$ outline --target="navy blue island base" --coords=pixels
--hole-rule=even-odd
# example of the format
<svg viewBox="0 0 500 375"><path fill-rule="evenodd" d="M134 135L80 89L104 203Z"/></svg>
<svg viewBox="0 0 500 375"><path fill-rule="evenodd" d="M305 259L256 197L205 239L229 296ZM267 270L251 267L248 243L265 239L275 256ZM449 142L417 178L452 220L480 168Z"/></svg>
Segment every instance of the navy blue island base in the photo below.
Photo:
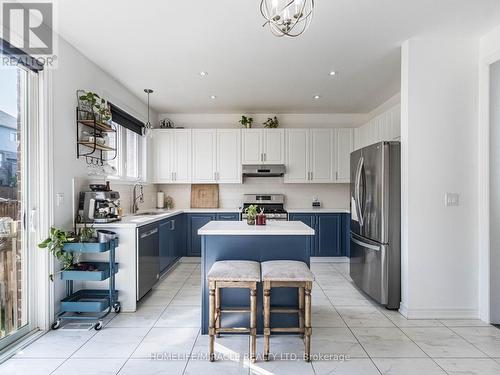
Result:
<svg viewBox="0 0 500 375"><path fill-rule="evenodd" d="M298 260L310 265L309 243L311 235L314 235L314 230L300 222L301 228L296 234L290 234L290 226L281 234L274 234L268 235L263 233L251 234L218 234L224 231L214 231L210 234L205 234L213 221L200 229L200 233L202 237L202 251L201 255L202 287L202 334L208 334L208 287L206 276L212 266L216 261L229 260L248 260L260 262L272 260ZM221 308L249 306L250 298L249 289L221 289ZM298 307L298 292L296 288L276 288L272 290L271 299L272 306L287 307ZM232 327L249 327L249 313L229 313L222 315L221 325ZM298 325L298 319L297 314L274 314L271 319L271 326L276 327L289 327ZM257 333L263 333L262 304L263 297L261 283L259 283L257 298ZM231 229L243 225L248 225L244 222L226 222ZM280 226L287 227L280 222L268 223L268 226L277 227L279 233ZM299 222L286 222L293 225L299 224ZM311 234L304 234L307 230Z"/></svg>

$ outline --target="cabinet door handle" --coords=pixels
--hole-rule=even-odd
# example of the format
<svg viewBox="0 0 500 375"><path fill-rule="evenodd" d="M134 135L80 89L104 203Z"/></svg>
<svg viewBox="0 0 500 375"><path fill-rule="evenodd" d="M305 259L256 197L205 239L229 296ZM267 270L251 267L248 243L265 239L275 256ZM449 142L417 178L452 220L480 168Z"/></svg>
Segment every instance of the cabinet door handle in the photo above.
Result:
<svg viewBox="0 0 500 375"><path fill-rule="evenodd" d="M335 179L338 180L338 170L336 173Z"/></svg>
<svg viewBox="0 0 500 375"><path fill-rule="evenodd" d="M264 161L267 161L267 153L264 153Z"/></svg>
<svg viewBox="0 0 500 375"><path fill-rule="evenodd" d="M175 230L175 219L173 220L171 220L171 228L170 228L172 231Z"/></svg>
<svg viewBox="0 0 500 375"><path fill-rule="evenodd" d="M311 170L310 175L310 179L313 180L313 173Z"/></svg>

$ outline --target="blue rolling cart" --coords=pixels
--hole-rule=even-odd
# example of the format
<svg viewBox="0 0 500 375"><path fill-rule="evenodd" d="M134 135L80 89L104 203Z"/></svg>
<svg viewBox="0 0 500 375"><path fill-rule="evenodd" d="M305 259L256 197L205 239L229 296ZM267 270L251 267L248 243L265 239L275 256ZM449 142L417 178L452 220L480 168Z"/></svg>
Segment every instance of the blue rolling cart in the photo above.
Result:
<svg viewBox="0 0 500 375"><path fill-rule="evenodd" d="M87 264L92 265L93 270L66 270L61 272L61 279L66 280L67 296L61 302L61 310L51 328L56 330L60 327L63 320L95 320L94 329L99 331L103 326L103 319L110 313L112 309L117 313L121 311L121 306L118 300L118 292L115 287L115 276L118 271L118 265L115 261L115 250L118 244L118 239L116 238L107 242L91 243L68 243L64 245L63 250L68 252L81 253L100 253L109 252L109 257L108 262L82 262L82 264ZM76 291L73 290L73 281L103 281L108 279L109 285L108 289L83 289Z"/></svg>

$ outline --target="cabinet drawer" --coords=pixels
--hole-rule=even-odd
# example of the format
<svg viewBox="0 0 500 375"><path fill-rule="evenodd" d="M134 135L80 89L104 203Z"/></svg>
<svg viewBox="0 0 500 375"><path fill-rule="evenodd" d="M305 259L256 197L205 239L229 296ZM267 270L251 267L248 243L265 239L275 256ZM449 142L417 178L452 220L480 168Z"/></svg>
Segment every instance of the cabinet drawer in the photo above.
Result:
<svg viewBox="0 0 500 375"><path fill-rule="evenodd" d="M238 213L218 213L217 216L217 220L220 221L239 221L240 219L240 214Z"/></svg>

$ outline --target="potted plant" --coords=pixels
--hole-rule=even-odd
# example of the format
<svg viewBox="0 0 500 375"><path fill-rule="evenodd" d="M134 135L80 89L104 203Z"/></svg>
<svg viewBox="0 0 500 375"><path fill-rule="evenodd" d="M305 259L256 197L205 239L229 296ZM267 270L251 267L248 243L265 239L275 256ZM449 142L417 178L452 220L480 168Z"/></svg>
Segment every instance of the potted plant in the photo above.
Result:
<svg viewBox="0 0 500 375"><path fill-rule="evenodd" d="M87 227L81 228L78 235L73 232L67 232L52 226L49 232L49 237L38 244L38 248L45 248L56 257L56 258L61 264L61 272L74 268L77 261L73 253L64 251L64 244L75 242L95 242L94 236L95 230L91 227ZM53 282L54 279L54 274L48 275Z"/></svg>
<svg viewBox="0 0 500 375"><path fill-rule="evenodd" d="M82 112L82 113L86 118L83 119L93 119L94 115L98 122L108 122L111 118L111 112L109 108L108 104L104 98L102 98L96 93L89 91L78 90L77 92L79 104L79 108Z"/></svg>
<svg viewBox="0 0 500 375"><path fill-rule="evenodd" d="M239 121L240 124L244 127L248 129L252 127L253 119L252 117L248 117L243 115Z"/></svg>
<svg viewBox="0 0 500 375"><path fill-rule="evenodd" d="M263 124L265 128L278 128L279 126L279 121L275 115L273 118L268 118Z"/></svg>
<svg viewBox="0 0 500 375"><path fill-rule="evenodd" d="M247 216L247 224L250 225L255 225L255 222L258 211L258 206L256 205L249 205L245 210L245 212Z"/></svg>

